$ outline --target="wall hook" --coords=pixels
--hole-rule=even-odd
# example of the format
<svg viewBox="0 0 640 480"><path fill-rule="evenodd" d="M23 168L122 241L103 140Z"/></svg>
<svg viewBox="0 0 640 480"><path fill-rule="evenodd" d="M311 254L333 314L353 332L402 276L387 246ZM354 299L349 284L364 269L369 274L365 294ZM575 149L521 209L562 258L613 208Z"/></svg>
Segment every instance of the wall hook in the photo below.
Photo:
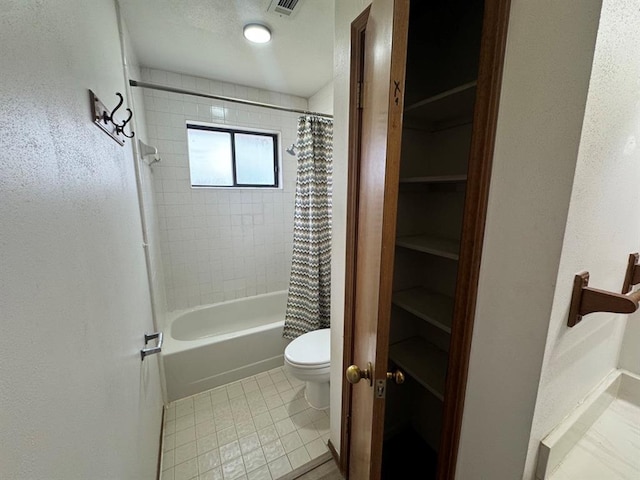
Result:
<svg viewBox="0 0 640 480"><path fill-rule="evenodd" d="M132 130L130 134L125 133L125 128L131 121L133 113L129 108L125 109L128 113L128 118L121 123L115 121L115 114L122 106L124 102L124 97L120 92L115 92L119 99L117 104L111 112L95 95L90 89L90 99L93 121L97 125L121 145L124 145L124 138L132 138L135 134Z"/></svg>
<svg viewBox="0 0 640 480"><path fill-rule="evenodd" d="M625 314L633 313L639 308L640 296L640 290L628 295L588 287L589 277L589 272L582 272L575 275L573 291L567 325L572 327L579 323L585 315L597 312L607 312Z"/></svg>
<svg viewBox="0 0 640 480"><path fill-rule="evenodd" d="M111 112L110 115L107 111L103 112L103 119L105 123L109 122L109 121L115 124L113 120L115 114L123 104L124 100L123 95L116 91L116 95L120 98L118 103Z"/></svg>
<svg viewBox="0 0 640 480"><path fill-rule="evenodd" d="M126 126L130 121L132 119L133 113L128 107L126 110L129 114L127 119L121 124L116 124L112 119L112 121L116 127L116 131L121 134L128 138L132 138L135 134L132 130L130 135L128 135L123 131Z"/></svg>

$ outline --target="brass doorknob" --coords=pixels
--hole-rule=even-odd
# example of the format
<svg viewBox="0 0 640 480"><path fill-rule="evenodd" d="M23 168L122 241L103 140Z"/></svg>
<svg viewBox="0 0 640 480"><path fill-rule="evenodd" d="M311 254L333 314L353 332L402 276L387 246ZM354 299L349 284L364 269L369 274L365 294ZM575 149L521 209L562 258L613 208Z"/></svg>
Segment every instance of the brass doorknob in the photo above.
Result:
<svg viewBox="0 0 640 480"><path fill-rule="evenodd" d="M368 379L371 385L372 365L369 361L366 369L362 370L356 365L350 365L346 370L346 378L349 383L354 384L358 383L362 379Z"/></svg>
<svg viewBox="0 0 640 480"><path fill-rule="evenodd" d="M387 380L394 380L396 384L400 384L404 383L405 379L405 375L404 374L401 370L397 369L396 371L392 372L387 372Z"/></svg>

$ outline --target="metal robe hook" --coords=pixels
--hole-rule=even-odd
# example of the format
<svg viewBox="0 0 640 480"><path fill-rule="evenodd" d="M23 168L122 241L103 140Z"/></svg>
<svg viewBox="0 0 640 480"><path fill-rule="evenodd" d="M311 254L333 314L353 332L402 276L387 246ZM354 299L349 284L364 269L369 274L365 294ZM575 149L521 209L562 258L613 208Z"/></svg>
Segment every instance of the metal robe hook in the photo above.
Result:
<svg viewBox="0 0 640 480"><path fill-rule="evenodd" d="M118 99L118 103L111 112L96 96L93 91L89 90L90 101L92 118L94 123L99 127L118 143L122 146L125 142L125 138L133 138L135 134L131 129L129 135L124 131L127 125L131 125L133 114L132 110L128 108L126 109L128 116L123 122L119 123L115 120L115 115L121 108L124 102L124 97L120 92L116 92Z"/></svg>
<svg viewBox="0 0 640 480"><path fill-rule="evenodd" d="M132 130L131 135L127 135L124 131L125 126L129 123L132 118L133 114L133 113L128 107L126 110L129 114L127 119L120 125L116 125L116 127L117 131L123 135L128 138L133 138L135 134Z"/></svg>
<svg viewBox="0 0 640 480"><path fill-rule="evenodd" d="M109 120L115 125L117 126L117 123L114 121L115 115L118 110L122 105L124 102L124 98L120 92L116 92L116 94L121 99L113 110L111 110L111 115L109 116Z"/></svg>

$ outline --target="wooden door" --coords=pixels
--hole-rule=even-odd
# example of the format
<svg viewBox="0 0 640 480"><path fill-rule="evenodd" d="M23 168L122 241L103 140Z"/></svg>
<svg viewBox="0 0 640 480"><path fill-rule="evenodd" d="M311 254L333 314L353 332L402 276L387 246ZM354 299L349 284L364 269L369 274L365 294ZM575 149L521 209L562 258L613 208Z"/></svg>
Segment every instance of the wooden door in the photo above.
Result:
<svg viewBox="0 0 640 480"><path fill-rule="evenodd" d="M372 365L369 377L352 386L351 398L349 476L351 480L380 478L384 424L384 390L386 381L392 280L390 273L393 269L398 179L401 147L403 102L409 11L409 0L374 0L369 11L365 39L362 105L362 124L360 148L360 176L359 180L355 274L353 348L353 363L363 371Z"/></svg>

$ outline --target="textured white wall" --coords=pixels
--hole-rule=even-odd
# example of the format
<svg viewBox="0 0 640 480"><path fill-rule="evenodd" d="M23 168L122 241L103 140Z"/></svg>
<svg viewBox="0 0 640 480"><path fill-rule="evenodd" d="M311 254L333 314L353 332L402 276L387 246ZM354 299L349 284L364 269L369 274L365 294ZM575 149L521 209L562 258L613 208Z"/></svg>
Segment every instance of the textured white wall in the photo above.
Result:
<svg viewBox="0 0 640 480"><path fill-rule="evenodd" d="M297 159L284 151L296 140L298 114L185 95L145 89L145 104L149 141L158 148L162 161L151 166L160 233L167 306L170 311L280 290L288 288L292 252L294 203ZM281 131L283 189L220 189L192 188L190 184L185 124L188 120ZM142 80L169 86L303 109L307 109L307 99L164 71L142 69Z"/></svg>
<svg viewBox="0 0 640 480"><path fill-rule="evenodd" d="M0 476L4 479L143 479L155 477L162 405L156 356L141 364L139 355L144 332L152 327L131 148L120 146L90 122L89 87L108 104L116 105L115 91L125 92L115 6L112 0L52 2L0 1L0 62L3 66L0 81L0 292L0 311L3 333L0 337Z"/></svg>
<svg viewBox="0 0 640 480"><path fill-rule="evenodd" d="M334 100L333 95L333 80L324 86L308 99L308 107L310 111L331 114L333 113L333 104Z"/></svg>
<svg viewBox="0 0 640 480"><path fill-rule="evenodd" d="M569 329L566 325L575 272L590 271L590 286L620 293L629 254L640 248L640 217L637 210L640 205L640 149L637 144L640 139L640 13L637 0L604 0L600 20L578 157L549 327L541 378L533 421L524 478L533 480L539 443L608 373L617 367L620 348L628 316L605 313L591 314L575 327ZM637 335L634 350L639 349Z"/></svg>
<svg viewBox="0 0 640 480"><path fill-rule="evenodd" d="M640 374L640 325L640 313L636 313L630 317L627 323L624 335L622 348L619 361L619 367ZM629 108L635 108L635 133L633 133L634 124L632 120L627 127L631 133L626 139L624 153L635 155L637 160L638 150L638 143L640 143L640 106L640 95L637 94L640 90L640 73L637 72L638 64L637 47L628 49L628 54L632 56L635 54L635 58L631 58L631 64L626 67L631 70L636 69L636 73L631 75L626 78L627 82L631 82L631 87L635 81L635 89L636 93L635 97L635 101L631 100L626 107ZM637 12L631 14L628 21L620 22L624 26L629 26L632 19L637 18ZM632 251L636 252L640 249L639 240ZM625 34L633 38L632 32L625 30ZM640 21L636 19L636 27ZM627 88L630 87L629 83L626 83ZM639 44L637 39L636 47ZM629 2L625 2L626 7ZM634 203L637 207L638 202ZM608 1L607 6L609 8Z"/></svg>
<svg viewBox="0 0 640 480"><path fill-rule="evenodd" d="M330 421L330 440L336 449L340 450L341 415L342 385L344 370L342 363L343 353L345 268L347 179L350 69L350 31L352 21L372 2L367 0L346 0L336 2L335 9L334 76L333 84L334 90L334 131L333 142L334 164L333 168L332 219L331 334L331 397L330 406L332 413Z"/></svg>

